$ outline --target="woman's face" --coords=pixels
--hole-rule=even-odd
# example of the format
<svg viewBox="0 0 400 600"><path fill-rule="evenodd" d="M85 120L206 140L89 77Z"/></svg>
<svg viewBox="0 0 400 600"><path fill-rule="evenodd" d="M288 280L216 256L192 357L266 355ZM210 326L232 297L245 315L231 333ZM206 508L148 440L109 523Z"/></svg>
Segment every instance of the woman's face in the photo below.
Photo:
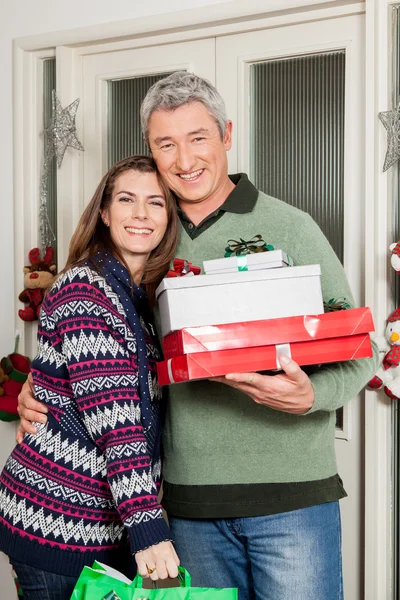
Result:
<svg viewBox="0 0 400 600"><path fill-rule="evenodd" d="M105 223L109 226L111 238L129 266L134 268L138 265L144 264L150 254L160 243L166 231L168 223L166 200L155 173L141 173L133 170L129 170L121 174L115 182L110 205L102 211L101 215Z"/></svg>

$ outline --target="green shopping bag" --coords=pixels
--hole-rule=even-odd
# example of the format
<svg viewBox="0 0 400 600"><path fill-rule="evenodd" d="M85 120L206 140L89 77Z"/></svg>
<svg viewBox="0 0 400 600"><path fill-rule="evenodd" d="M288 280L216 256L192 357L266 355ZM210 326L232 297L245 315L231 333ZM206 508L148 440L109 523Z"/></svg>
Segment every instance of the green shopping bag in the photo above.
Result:
<svg viewBox="0 0 400 600"><path fill-rule="evenodd" d="M122 600L131 600L132 586L132 581L116 570L99 562L95 561L91 567L85 566L82 571L76 584L70 600L85 600L90 597L87 593L97 594L98 600L100 600L111 591L115 591Z"/></svg>
<svg viewBox="0 0 400 600"><path fill-rule="evenodd" d="M114 569L100 563L95 562L92 568L84 567L70 600L238 600L238 589L191 588L191 576L184 568L179 567L178 581L181 587L148 589L143 588L143 578L138 574L132 582Z"/></svg>

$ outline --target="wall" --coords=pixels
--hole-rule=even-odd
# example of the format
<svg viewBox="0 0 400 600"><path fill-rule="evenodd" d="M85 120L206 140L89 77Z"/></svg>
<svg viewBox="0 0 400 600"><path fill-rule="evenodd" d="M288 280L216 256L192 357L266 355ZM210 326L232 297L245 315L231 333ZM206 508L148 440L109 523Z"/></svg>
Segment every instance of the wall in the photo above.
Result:
<svg viewBox="0 0 400 600"><path fill-rule="evenodd" d="M171 0L167 3L162 0L149 0L142 2L127 0L115 0L111 3L106 0L71 0L67 3L57 3L46 0L21 0L16 3L4 3L0 8L0 61L2 78L0 100L0 178L1 184L0 207L0 256L3 257L0 264L0 279L2 286L0 297L0 357L12 352L14 345L14 315L19 306L14 289L19 291L22 284L22 264L21 268L21 280L14 282L13 248L20 240L14 240L13 229L14 225L13 206L13 160L12 125L13 114L12 107L12 42L13 38L42 34L59 30L65 30L109 22L142 17L227 2L229 0ZM0 422L0 468L4 462L13 446L15 434L15 426ZM1 583L0 600L13 598L13 585L5 556L0 556L0 579Z"/></svg>

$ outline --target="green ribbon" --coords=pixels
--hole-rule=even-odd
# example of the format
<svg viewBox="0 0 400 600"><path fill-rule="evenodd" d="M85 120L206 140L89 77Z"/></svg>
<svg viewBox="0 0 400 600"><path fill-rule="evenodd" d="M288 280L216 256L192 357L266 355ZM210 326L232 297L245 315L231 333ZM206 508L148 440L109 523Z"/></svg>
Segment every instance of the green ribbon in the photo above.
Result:
<svg viewBox="0 0 400 600"><path fill-rule="evenodd" d="M237 263L238 271L248 271L247 258L247 256L245 255L241 255L236 257L237 259Z"/></svg>
<svg viewBox="0 0 400 600"><path fill-rule="evenodd" d="M229 239L225 248L225 257L246 255L249 254L269 251L274 250L274 246L265 243L265 242L260 234L257 234L247 241L239 237L239 241L233 239Z"/></svg>
<svg viewBox="0 0 400 600"><path fill-rule="evenodd" d="M324 312L332 312L349 309L351 308L350 304L346 302L346 298L342 298L334 299L336 298L332 298L327 301L329 302L324 302Z"/></svg>

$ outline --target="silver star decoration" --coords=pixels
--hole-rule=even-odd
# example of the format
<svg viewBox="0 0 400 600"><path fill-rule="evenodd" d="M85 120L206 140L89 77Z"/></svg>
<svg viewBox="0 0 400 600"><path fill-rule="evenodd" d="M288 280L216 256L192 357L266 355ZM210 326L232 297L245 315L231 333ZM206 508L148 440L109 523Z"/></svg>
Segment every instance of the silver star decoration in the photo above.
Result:
<svg viewBox="0 0 400 600"><path fill-rule="evenodd" d="M400 156L400 101L396 109L389 111L379 113L378 116L387 131L387 150L383 169L383 173L387 170L395 163L399 160Z"/></svg>
<svg viewBox="0 0 400 600"><path fill-rule="evenodd" d="M78 107L80 100L79 98L72 102L70 105L63 109L59 100L56 95L53 89L52 98L52 118L49 126L45 129L46 149L46 154L51 157L55 155L57 162L57 167L60 168L64 157L65 152L68 146L83 151L84 149L77 137L75 120Z"/></svg>
<svg viewBox="0 0 400 600"><path fill-rule="evenodd" d="M56 157L57 167L60 169L67 146L83 151L84 149L77 137L75 120L78 107L80 100L77 99L64 109L62 107L58 99L54 90L52 91L52 114L50 124L44 129L45 144L43 170L40 185L39 227L40 243L40 247L42 254L46 251L46 248L56 241L56 237L50 223L48 212L48 192L49 180L53 158Z"/></svg>

